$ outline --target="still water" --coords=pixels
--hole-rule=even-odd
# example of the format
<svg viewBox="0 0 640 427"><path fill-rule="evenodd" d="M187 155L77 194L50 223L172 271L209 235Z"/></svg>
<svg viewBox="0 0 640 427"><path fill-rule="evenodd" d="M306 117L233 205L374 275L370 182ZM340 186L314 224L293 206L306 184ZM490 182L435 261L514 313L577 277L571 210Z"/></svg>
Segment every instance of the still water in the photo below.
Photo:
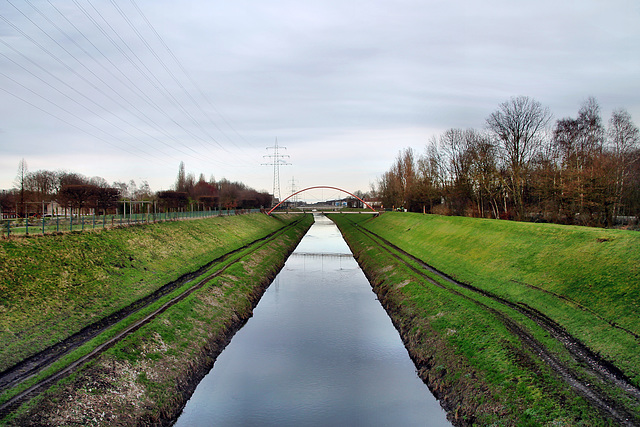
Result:
<svg viewBox="0 0 640 427"><path fill-rule="evenodd" d="M252 317L220 355L210 373L201 381L174 426L450 426L445 413L418 376L398 333L376 297L336 226L324 216L316 215L315 222L259 302Z"/></svg>

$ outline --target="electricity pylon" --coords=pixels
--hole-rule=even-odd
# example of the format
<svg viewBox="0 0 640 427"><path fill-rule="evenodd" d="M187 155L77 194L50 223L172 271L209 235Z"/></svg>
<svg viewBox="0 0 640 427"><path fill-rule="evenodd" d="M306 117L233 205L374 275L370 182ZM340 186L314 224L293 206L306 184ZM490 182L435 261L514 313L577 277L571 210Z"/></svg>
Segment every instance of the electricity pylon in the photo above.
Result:
<svg viewBox="0 0 640 427"><path fill-rule="evenodd" d="M271 159L271 162L267 163L263 163L262 165L266 165L273 166L273 184L272 207L276 205L281 199L280 189L279 166L282 165L291 165L282 159L291 157L284 154L279 154L279 149L286 149L286 147L280 147L276 138L274 147L267 147L266 150L273 150L273 154L264 155L263 157Z"/></svg>
<svg viewBox="0 0 640 427"><path fill-rule="evenodd" d="M292 177L291 182L290 180L291 184L290 190L292 195L293 194L295 194L297 189L296 186L296 181L294 177ZM293 198L292 202L294 207L297 207L298 196L296 195L294 195Z"/></svg>

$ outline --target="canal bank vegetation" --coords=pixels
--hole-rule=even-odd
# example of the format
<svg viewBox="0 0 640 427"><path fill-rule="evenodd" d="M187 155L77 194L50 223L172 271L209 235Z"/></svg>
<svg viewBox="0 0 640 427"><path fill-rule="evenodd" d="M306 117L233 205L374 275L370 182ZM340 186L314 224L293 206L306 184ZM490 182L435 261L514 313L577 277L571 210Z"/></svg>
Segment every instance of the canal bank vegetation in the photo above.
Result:
<svg viewBox="0 0 640 427"><path fill-rule="evenodd" d="M158 423L176 415L199 380L209 368L232 334L251 314L252 309L271 279L313 221L311 216L279 216L275 218L258 214L193 221L156 224L92 233L49 236L2 242L4 271L11 271L11 276L3 275L2 285L11 292L3 293L2 342L13 347L2 349L1 360L4 368L81 329L84 325L109 314L187 273L198 272L193 278L197 285L182 280L173 290L78 349L75 353L86 354L124 329L134 327L99 353L82 369L76 371L6 417L0 422L17 425L68 424L131 424L149 422ZM0 394L0 404L30 385L29 381ZM208 264L217 257L215 271ZM30 268L23 266L25 262L32 263ZM191 286L194 292L183 292ZM19 284L28 289L15 289ZM63 359L58 364L72 363Z"/></svg>
<svg viewBox="0 0 640 427"><path fill-rule="evenodd" d="M281 227L283 223L259 214L233 217L219 217L200 221L170 222L92 233L45 236L0 241L0 342L4 343L0 351L0 372L23 358L31 355L148 294L165 284L199 268L224 253L240 247Z"/></svg>
<svg viewBox="0 0 640 427"><path fill-rule="evenodd" d="M376 218L353 215L333 216L402 335L422 378L444 403L456 424L541 425L633 425L640 422L640 330L638 325L640 273L640 234L628 231L414 214L386 213Z"/></svg>

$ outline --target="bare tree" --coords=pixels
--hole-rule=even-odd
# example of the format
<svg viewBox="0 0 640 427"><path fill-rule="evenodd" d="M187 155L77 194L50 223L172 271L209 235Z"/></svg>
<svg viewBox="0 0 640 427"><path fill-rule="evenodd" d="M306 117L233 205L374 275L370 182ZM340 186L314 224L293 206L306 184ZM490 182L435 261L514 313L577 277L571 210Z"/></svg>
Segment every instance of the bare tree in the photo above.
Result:
<svg viewBox="0 0 640 427"><path fill-rule="evenodd" d="M84 176L80 174L71 172L60 172L59 177L59 190L64 186L73 185L83 185L88 184L88 179Z"/></svg>
<svg viewBox="0 0 640 427"><path fill-rule="evenodd" d="M608 137L611 150L615 165L615 203L613 211L614 216L619 215L623 196L629 181L630 176L632 171L631 166L640 159L637 154L638 147L640 146L640 131L634 124L630 115L625 109L618 109L613 112L609 122Z"/></svg>
<svg viewBox="0 0 640 427"><path fill-rule="evenodd" d="M382 177L378 179L376 192L382 203L383 207L394 207L402 205L402 194L400 182L400 179L395 170L390 170L383 173Z"/></svg>
<svg viewBox="0 0 640 427"><path fill-rule="evenodd" d="M470 175L472 166L470 152L470 143L472 139L471 135L474 131L470 130L454 129L448 129L445 133L440 136L439 141L438 148L442 154L444 161L443 166L446 173L446 184L444 188L446 192L446 201L449 208L454 215L463 215L468 214L471 209L473 196L471 179Z"/></svg>
<svg viewBox="0 0 640 427"><path fill-rule="evenodd" d="M40 170L27 175L27 187L31 195L32 201L37 203L39 210L43 205L44 203L52 200L58 190L58 181L59 183L57 173L45 170Z"/></svg>
<svg viewBox="0 0 640 427"><path fill-rule="evenodd" d="M503 157L504 162L509 174L508 186L513 197L518 219L524 219L524 192L528 167L530 163L540 146L544 135L544 131L552 116L548 108L542 106L537 100L524 96L518 96L501 103L498 110L492 113L487 120L487 126L494 135Z"/></svg>
<svg viewBox="0 0 640 427"><path fill-rule="evenodd" d="M221 206L227 209L234 209L238 206L242 188L229 181L225 179L219 180L219 199Z"/></svg>
<svg viewBox="0 0 640 427"><path fill-rule="evenodd" d="M110 187L95 186L92 190L93 205L99 215L101 211L105 215L107 214L108 210L117 207L120 196L120 190L116 188Z"/></svg>
<svg viewBox="0 0 640 427"><path fill-rule="evenodd" d="M496 149L490 138L485 134L475 131L467 131L467 156L470 162L469 178L476 201L479 216L483 217L487 216L486 211L488 208L493 218L499 218L500 205L499 201L502 191L501 181L498 169Z"/></svg>
<svg viewBox="0 0 640 427"><path fill-rule="evenodd" d="M631 163L630 167L629 184L625 193L625 197L627 208L627 214L636 217L636 225L640 219L640 161L636 161ZM631 157L636 159L640 158L640 148L631 153Z"/></svg>
<svg viewBox="0 0 640 427"><path fill-rule="evenodd" d="M440 205L443 193L445 176L443 161L442 156L437 147L437 141L435 137L430 139L424 154L417 159L417 188L416 192L418 200L422 205L425 212L428 205L428 212L433 213L434 207Z"/></svg>
<svg viewBox="0 0 640 427"><path fill-rule="evenodd" d="M128 199L132 197L132 195L129 190L129 186L125 183L124 182L116 181L117 182L113 182L113 187L118 189L121 197Z"/></svg>
<svg viewBox="0 0 640 427"><path fill-rule="evenodd" d="M81 184L75 185L65 185L61 187L57 199L62 205L70 207L73 215L73 209L75 208L77 215L81 215L84 208L87 208L92 202L95 186L88 184Z"/></svg>
<svg viewBox="0 0 640 427"><path fill-rule="evenodd" d="M170 190L165 191L161 191L156 194L158 198L161 206L165 208L165 212L172 210L176 211L187 206L188 202L188 196L186 192L181 192Z"/></svg>
<svg viewBox="0 0 640 427"><path fill-rule="evenodd" d="M587 159L593 158L599 154L603 148L605 132L601 117L599 104L595 98L589 97L583 103L578 113L577 121L578 125L578 130L577 147L579 154Z"/></svg>
<svg viewBox="0 0 640 427"><path fill-rule="evenodd" d="M384 206L395 208L410 208L416 180L416 168L415 157L412 149L408 148L399 152L390 170L383 175L378 184L378 193L382 201Z"/></svg>
<svg viewBox="0 0 640 427"><path fill-rule="evenodd" d="M26 212L25 205L26 200L25 195L27 185L28 169L27 164L24 158L19 162L18 171L16 176L15 183L19 191L19 207L17 212L18 216L25 216Z"/></svg>
<svg viewBox="0 0 640 427"><path fill-rule="evenodd" d="M615 110L605 134L598 103L594 97L587 98L581 105L576 118L567 117L557 121L553 129L548 127L551 117L549 110L533 99L526 97L515 97L503 103L487 120L488 133L472 130L450 129L441 135L430 137L426 152L416 160L410 150L400 151L391 168L380 177L374 190L385 206L404 206L413 211L422 210L434 213L537 220L597 226L610 226L617 217L640 216L640 131L625 110Z"/></svg>
<svg viewBox="0 0 640 427"><path fill-rule="evenodd" d="M188 173L186 176L184 184L185 191L189 194L189 196L193 198L193 197L192 193L196 183L195 176L193 173Z"/></svg>
<svg viewBox="0 0 640 427"><path fill-rule="evenodd" d="M108 182L103 178L101 177L95 176L87 180L87 184L97 187L105 188L109 186Z"/></svg>
<svg viewBox="0 0 640 427"><path fill-rule="evenodd" d="M16 189L9 190L0 190L0 221L6 217L10 218L17 213L13 210L16 208L17 204L18 193Z"/></svg>
<svg viewBox="0 0 640 427"><path fill-rule="evenodd" d="M600 108L595 98L589 97L582 104L575 119L570 117L558 120L554 129L553 140L561 155L562 165L561 184L563 196L566 200L566 210L570 217L584 224L590 223L593 213L597 210L596 205L604 206L610 203L601 197L606 194L601 188L604 183L602 173L608 169L603 166L604 129L600 113Z"/></svg>
<svg viewBox="0 0 640 427"><path fill-rule="evenodd" d="M405 189L405 182L403 182L403 156L402 152L399 152L390 170L384 173L381 178L378 179L376 192L381 201L383 206L387 207L396 208L404 205Z"/></svg>
<svg viewBox="0 0 640 427"><path fill-rule="evenodd" d="M176 191L181 192L185 192L186 190L186 185L185 187L186 179L185 164L181 160L179 167L178 175L176 181L175 187Z"/></svg>
<svg viewBox="0 0 640 427"><path fill-rule="evenodd" d="M533 196L535 200L535 205L538 211L536 220L558 222L567 222L571 216L567 208L567 199L562 187L563 178L562 171L561 153L559 147L552 138L545 144L533 161L533 167L531 183Z"/></svg>
<svg viewBox="0 0 640 427"><path fill-rule="evenodd" d="M217 185L208 182L204 180L204 176L205 175L201 174L200 180L194 187L192 194L193 199L203 204L205 208L215 208L217 205L219 199L218 194L218 189Z"/></svg>
<svg viewBox="0 0 640 427"><path fill-rule="evenodd" d="M136 196L136 200L151 200L153 195L153 193L149 184L147 180L143 180L137 190Z"/></svg>
<svg viewBox="0 0 640 427"><path fill-rule="evenodd" d="M416 173L415 155L412 148L408 148L399 153L396 162L395 169L400 180L400 184L402 204L406 209L411 209L412 201L415 189Z"/></svg>

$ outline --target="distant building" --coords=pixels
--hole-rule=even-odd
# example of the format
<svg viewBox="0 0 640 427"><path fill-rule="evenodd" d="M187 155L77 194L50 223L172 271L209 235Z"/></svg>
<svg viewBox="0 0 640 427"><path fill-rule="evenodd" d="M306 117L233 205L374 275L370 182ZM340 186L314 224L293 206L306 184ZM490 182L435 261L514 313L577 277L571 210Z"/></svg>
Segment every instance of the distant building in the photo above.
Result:
<svg viewBox="0 0 640 427"><path fill-rule="evenodd" d="M380 198L365 198L364 201L372 207L375 208L382 208L382 202Z"/></svg>

